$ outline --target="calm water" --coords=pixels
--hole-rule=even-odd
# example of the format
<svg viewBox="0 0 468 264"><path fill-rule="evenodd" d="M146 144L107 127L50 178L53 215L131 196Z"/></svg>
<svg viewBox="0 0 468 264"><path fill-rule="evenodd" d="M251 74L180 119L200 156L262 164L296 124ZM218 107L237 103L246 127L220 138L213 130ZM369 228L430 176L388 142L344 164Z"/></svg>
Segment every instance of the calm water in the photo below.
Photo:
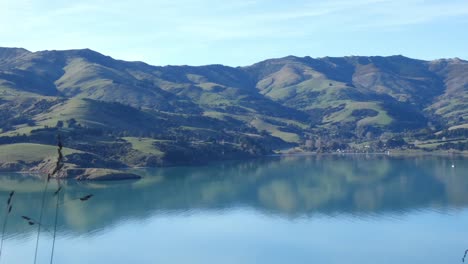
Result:
<svg viewBox="0 0 468 264"><path fill-rule="evenodd" d="M208 166L141 170L135 171L145 176L141 181L110 183L64 183L63 202L60 209L55 263L237 263L393 263L460 263L464 250L468 248L468 159L452 157L429 157L343 156L272 158L256 161L223 163ZM1 263L33 263L36 229L21 219L22 214L38 219L43 182L15 174L0 174L0 201L5 201L10 190L15 190L14 208L8 222ZM46 230L41 235L38 263L48 263L51 246L51 233ZM52 229L54 199L49 199L43 222L45 229ZM87 203L75 199L89 193L95 195ZM0 221L6 215L2 211Z"/></svg>

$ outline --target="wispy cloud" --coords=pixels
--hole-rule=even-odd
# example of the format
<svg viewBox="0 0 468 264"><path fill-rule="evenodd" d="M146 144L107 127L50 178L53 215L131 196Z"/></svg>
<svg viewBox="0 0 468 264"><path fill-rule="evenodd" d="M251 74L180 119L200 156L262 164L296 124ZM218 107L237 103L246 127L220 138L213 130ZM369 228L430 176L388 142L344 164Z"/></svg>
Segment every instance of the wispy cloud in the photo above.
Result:
<svg viewBox="0 0 468 264"><path fill-rule="evenodd" d="M76 1L54 0L0 0L0 45L21 46L31 49L61 49L87 47L116 53L110 55L127 59L137 53L136 48L146 53L154 53L154 59L160 61L171 56L178 56L186 61L191 57L213 57L215 52L227 56L225 51L243 47L241 51L254 55L264 53L266 44L272 51L296 53L305 52L311 49L307 43L318 43L314 48L326 51L332 48L350 51L349 44L338 46L345 36L358 36L368 42L373 41L372 36L381 32L404 31L423 34L430 34L417 28L421 25L429 27L436 23L447 23L451 25L452 30L458 30L457 23L468 17L468 0L448 0L444 1L428 0L305 0L274 1L268 0L242 0L229 2L216 0L86 0ZM198 50L197 56L189 53L187 47ZM355 46L364 48L370 45L362 40L362 44ZM359 49L352 51L358 53Z"/></svg>
<svg viewBox="0 0 468 264"><path fill-rule="evenodd" d="M400 28L405 26L418 25L433 22L439 20L462 17L468 15L468 1L461 1L443 2L445 1L436 2L416 0L409 0L407 1L394 1L385 3L381 5L375 6L366 10L368 16L366 21L362 21L353 25L354 28L359 29L380 28L378 29L396 28L394 27Z"/></svg>

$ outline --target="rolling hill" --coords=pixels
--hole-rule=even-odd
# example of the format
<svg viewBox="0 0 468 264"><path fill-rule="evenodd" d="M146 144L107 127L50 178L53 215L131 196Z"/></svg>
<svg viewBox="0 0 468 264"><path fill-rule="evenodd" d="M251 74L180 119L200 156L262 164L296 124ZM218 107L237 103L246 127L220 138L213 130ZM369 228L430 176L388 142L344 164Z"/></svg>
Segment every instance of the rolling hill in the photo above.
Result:
<svg viewBox="0 0 468 264"><path fill-rule="evenodd" d="M53 144L55 133L65 134L65 144L75 151L74 160L95 160L94 164L105 166L109 160L122 166L194 163L216 159L239 158L266 154L273 150L304 145L307 140L318 140L348 145L403 137L407 140L426 140L440 136L465 137L468 124L468 62L457 58L426 61L399 56L381 57L352 56L335 58L288 57L266 60L247 67L230 67L221 65L193 66L154 66L141 62L120 61L88 49L76 50L31 52L20 48L0 48L0 144Z"/></svg>

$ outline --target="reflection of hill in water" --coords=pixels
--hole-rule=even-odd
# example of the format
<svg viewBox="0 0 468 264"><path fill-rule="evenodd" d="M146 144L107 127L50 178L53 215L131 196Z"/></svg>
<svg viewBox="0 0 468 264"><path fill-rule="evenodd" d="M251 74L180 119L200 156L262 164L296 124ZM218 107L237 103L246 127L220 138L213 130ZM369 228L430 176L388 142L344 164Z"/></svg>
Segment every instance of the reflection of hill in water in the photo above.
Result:
<svg viewBox="0 0 468 264"><path fill-rule="evenodd" d="M234 207L249 207L278 216L294 217L309 216L316 213L329 214L379 214L387 212L401 213L415 209L423 209L433 207L458 207L466 206L468 202L468 178L462 176L463 171L467 171L468 162L462 159L456 160L457 168L451 168L451 159L439 157L413 158L391 158L383 156L351 156L343 157L329 156L319 157L295 157L273 158L257 161L224 163L203 167L152 169L138 172L146 177L136 182L102 183L67 183L63 195L66 202L61 210L61 232L83 233L99 230L125 219L144 219L156 214L195 210L228 209ZM16 190L14 213L8 229L8 233L25 234L33 230L20 220L21 215L37 216L39 212L41 193L44 182L11 174L5 174L0 179L0 199L5 200L10 190ZM86 204L72 199L87 193L92 193L96 196ZM50 199L46 219L51 221L54 203Z"/></svg>

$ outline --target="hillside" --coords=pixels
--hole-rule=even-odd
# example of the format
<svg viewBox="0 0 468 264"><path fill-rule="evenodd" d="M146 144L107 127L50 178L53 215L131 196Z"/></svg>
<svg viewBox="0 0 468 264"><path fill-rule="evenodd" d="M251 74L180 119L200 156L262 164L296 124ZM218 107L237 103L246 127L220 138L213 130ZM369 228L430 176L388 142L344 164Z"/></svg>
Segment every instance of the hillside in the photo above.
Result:
<svg viewBox="0 0 468 264"><path fill-rule="evenodd" d="M340 148L355 148L361 144L390 147L394 142L417 142L413 147L429 142L446 147L464 148L468 125L468 62L460 59L445 59L426 61L407 58L402 56L376 57L302 58L291 56L263 61L247 67L229 67L221 65L192 66L153 66L140 62L121 61L88 49L78 50L30 52L19 48L0 48L0 144L32 144L53 145L57 133L63 134L66 146L75 151L68 158L80 166L155 166L186 163L197 163L220 159L235 159L267 154L274 150L300 146L304 149L325 151ZM41 156L34 160L23 161L26 168L45 158ZM0 163L12 162L4 159Z"/></svg>

